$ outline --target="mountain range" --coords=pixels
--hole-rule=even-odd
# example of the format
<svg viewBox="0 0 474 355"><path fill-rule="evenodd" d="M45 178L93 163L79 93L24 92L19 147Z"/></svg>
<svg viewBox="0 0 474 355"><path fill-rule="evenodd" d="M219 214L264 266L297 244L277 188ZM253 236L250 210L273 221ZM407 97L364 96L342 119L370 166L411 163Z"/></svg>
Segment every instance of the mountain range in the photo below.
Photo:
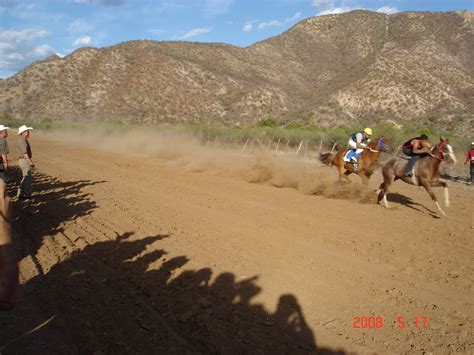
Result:
<svg viewBox="0 0 474 355"><path fill-rule="evenodd" d="M283 33L245 48L218 43L166 42L145 40L131 41L104 48L82 48L63 58L54 56L30 65L12 77L0 81L0 111L19 118L76 121L91 120L152 123L163 122L247 123L270 117L280 122L297 121L325 125L345 124L356 121L373 122L390 122L396 125L437 124L464 134L472 133L474 121L474 13L468 11L440 13L410 12L388 15L362 10L347 13L307 18Z"/></svg>

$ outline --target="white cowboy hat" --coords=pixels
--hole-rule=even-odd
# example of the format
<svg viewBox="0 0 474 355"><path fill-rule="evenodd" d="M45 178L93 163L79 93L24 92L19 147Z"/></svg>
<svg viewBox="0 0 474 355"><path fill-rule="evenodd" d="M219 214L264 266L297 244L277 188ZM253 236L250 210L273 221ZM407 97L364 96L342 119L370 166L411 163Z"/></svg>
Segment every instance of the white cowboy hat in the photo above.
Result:
<svg viewBox="0 0 474 355"><path fill-rule="evenodd" d="M2 124L0 124L0 131L6 130L10 128L8 127L7 127Z"/></svg>
<svg viewBox="0 0 474 355"><path fill-rule="evenodd" d="M33 130L33 128L32 127L28 127L25 125L23 125L19 127L18 131L18 135L20 135L24 132L29 130Z"/></svg>

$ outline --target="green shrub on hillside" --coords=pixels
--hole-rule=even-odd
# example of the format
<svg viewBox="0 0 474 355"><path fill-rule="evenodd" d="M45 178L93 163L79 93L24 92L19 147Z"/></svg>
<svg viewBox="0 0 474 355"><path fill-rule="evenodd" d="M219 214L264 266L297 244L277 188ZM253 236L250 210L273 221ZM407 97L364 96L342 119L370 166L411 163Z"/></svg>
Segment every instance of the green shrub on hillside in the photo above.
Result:
<svg viewBox="0 0 474 355"><path fill-rule="evenodd" d="M274 119L268 118L266 119L261 119L257 124L257 126L262 127L277 127L277 123Z"/></svg>

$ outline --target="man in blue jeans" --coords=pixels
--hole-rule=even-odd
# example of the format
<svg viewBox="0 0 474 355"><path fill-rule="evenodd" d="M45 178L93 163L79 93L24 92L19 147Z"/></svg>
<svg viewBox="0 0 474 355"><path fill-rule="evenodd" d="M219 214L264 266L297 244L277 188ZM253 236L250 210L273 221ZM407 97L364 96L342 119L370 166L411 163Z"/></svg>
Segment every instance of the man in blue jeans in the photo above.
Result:
<svg viewBox="0 0 474 355"><path fill-rule="evenodd" d="M428 141L428 136L425 134L423 134L418 137L413 138L404 143L402 147L402 150L404 154L410 157L410 159L406 166L405 171L405 176L413 177L413 168L416 162L421 156L425 154L429 154L432 146Z"/></svg>

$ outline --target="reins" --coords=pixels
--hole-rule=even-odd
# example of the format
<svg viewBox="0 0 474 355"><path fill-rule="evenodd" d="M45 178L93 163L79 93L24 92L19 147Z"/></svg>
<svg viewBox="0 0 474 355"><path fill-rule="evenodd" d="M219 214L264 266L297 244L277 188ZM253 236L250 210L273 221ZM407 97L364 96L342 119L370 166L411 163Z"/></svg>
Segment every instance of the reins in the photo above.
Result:
<svg viewBox="0 0 474 355"><path fill-rule="evenodd" d="M432 157L437 159L441 162L447 159L445 159L445 154L444 150L441 150L441 147L438 145L435 146L432 147L434 148L432 148L430 153L428 154ZM432 155L432 151L437 147L440 153L442 154L443 158L438 157L433 154Z"/></svg>

